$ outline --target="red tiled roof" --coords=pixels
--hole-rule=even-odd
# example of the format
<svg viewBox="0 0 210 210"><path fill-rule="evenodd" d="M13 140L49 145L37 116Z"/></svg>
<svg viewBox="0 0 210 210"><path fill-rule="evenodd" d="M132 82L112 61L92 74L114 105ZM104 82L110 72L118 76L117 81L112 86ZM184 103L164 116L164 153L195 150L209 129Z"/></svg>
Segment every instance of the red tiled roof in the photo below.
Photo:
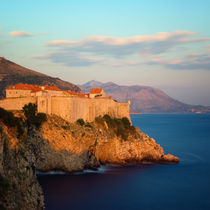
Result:
<svg viewBox="0 0 210 210"><path fill-rule="evenodd" d="M79 93L72 91L63 91L70 95L74 95L80 97L81 98L85 97L89 97L89 94L87 93Z"/></svg>
<svg viewBox="0 0 210 210"><path fill-rule="evenodd" d="M70 95L78 95L78 93L73 91L63 91Z"/></svg>
<svg viewBox="0 0 210 210"><path fill-rule="evenodd" d="M104 90L101 88L93 88L90 93L93 94L99 94Z"/></svg>
<svg viewBox="0 0 210 210"><path fill-rule="evenodd" d="M31 90L33 92L44 91L48 90L61 91L60 89L55 86L42 85L38 85L24 84L16 84L14 86L10 86L10 87L6 89L8 90Z"/></svg>
<svg viewBox="0 0 210 210"><path fill-rule="evenodd" d="M79 97L83 98L84 97L89 97L89 94L85 93L79 93L78 96Z"/></svg>
<svg viewBox="0 0 210 210"><path fill-rule="evenodd" d="M61 89L57 88L59 87L53 86L44 85L45 89L46 90L50 90L61 91Z"/></svg>

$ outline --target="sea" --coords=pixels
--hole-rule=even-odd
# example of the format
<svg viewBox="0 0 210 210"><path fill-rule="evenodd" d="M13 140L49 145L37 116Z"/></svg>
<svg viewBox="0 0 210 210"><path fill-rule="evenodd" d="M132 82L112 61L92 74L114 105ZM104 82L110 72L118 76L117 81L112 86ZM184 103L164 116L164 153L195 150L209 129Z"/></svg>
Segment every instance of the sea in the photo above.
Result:
<svg viewBox="0 0 210 210"><path fill-rule="evenodd" d="M142 114L138 115L131 115L132 123L155 140L159 144L164 148L165 153L169 153L178 156L181 161L177 164L152 164L120 166L116 165L107 165L103 166L97 171L86 171L82 173L58 173L53 172L45 174L38 174L38 179L44 191L46 210L129 210L205 210L210 209L210 114Z"/></svg>

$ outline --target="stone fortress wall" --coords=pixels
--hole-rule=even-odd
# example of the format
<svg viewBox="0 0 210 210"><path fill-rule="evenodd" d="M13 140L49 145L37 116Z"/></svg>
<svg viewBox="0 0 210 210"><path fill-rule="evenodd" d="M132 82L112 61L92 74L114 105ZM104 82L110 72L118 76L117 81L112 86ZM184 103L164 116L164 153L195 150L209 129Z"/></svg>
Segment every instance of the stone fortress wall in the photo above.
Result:
<svg viewBox="0 0 210 210"><path fill-rule="evenodd" d="M36 104L37 103L37 99L34 97L26 97L22 98L8 98L0 100L0 107L5 109L6 110L13 111L18 110L22 110L22 109L25 104L32 103Z"/></svg>
<svg viewBox="0 0 210 210"><path fill-rule="evenodd" d="M35 97L8 98L0 100L0 107L1 107L7 110L21 110L24 105L29 103L33 103L37 104L38 112L41 112L49 114L53 114L57 115L70 122L74 122L78 119L81 118L88 122L94 121L95 117L99 116L103 116L108 113L112 117L119 118L126 117L130 120L129 111L129 103L119 103L115 101L109 97L87 98L72 97L66 96L37 96Z"/></svg>

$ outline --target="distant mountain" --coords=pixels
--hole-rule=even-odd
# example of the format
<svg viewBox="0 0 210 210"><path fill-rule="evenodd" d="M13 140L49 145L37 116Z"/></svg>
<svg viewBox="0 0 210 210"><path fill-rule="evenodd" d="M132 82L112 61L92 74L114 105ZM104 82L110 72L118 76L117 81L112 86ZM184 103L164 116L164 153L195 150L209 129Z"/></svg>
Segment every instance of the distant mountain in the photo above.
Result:
<svg viewBox="0 0 210 210"><path fill-rule="evenodd" d="M104 84L102 82L94 81L96 80L92 80L88 82L83 85L84 88L95 87L99 87Z"/></svg>
<svg viewBox="0 0 210 210"><path fill-rule="evenodd" d="M210 107L200 106L189 105L181 102L172 98L165 93L159 89L146 86L137 86L139 85L131 86L121 86L114 83L113 82L103 83L92 80L87 83L80 85L82 92L90 92L91 88L98 87L103 88L108 96L112 96L116 100L120 102L126 102L129 100L132 102L130 108L131 112L142 113L203 113L210 112Z"/></svg>
<svg viewBox="0 0 210 210"><path fill-rule="evenodd" d="M43 85L49 85L56 86L61 89L66 90L70 90L78 92L82 91L80 89L80 88L73 84L62 80L58 78L54 78L46 75L26 68L10 61L4 58L0 57L0 98L5 97L5 89L8 87L18 83L32 84Z"/></svg>

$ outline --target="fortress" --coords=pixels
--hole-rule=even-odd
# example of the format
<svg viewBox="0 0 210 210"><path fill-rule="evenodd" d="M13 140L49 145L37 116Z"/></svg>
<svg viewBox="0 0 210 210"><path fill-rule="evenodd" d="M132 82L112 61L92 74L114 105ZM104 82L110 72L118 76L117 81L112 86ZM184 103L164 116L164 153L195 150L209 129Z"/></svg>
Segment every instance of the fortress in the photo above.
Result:
<svg viewBox="0 0 210 210"><path fill-rule="evenodd" d="M97 88L92 89L90 93L77 93L75 92L62 90L54 86L42 85L17 84L6 89L6 98L0 101L0 107L4 108L4 109L13 111L18 110L22 110L23 106L29 103L33 103L37 105L38 112L49 114L53 114L57 115L70 122L74 122L81 118L88 122L94 121L96 116L103 116L107 114L114 118L119 118L126 117L130 120L129 112L129 108L130 102L126 103L119 103L112 99L112 97L107 97L103 89Z"/></svg>

